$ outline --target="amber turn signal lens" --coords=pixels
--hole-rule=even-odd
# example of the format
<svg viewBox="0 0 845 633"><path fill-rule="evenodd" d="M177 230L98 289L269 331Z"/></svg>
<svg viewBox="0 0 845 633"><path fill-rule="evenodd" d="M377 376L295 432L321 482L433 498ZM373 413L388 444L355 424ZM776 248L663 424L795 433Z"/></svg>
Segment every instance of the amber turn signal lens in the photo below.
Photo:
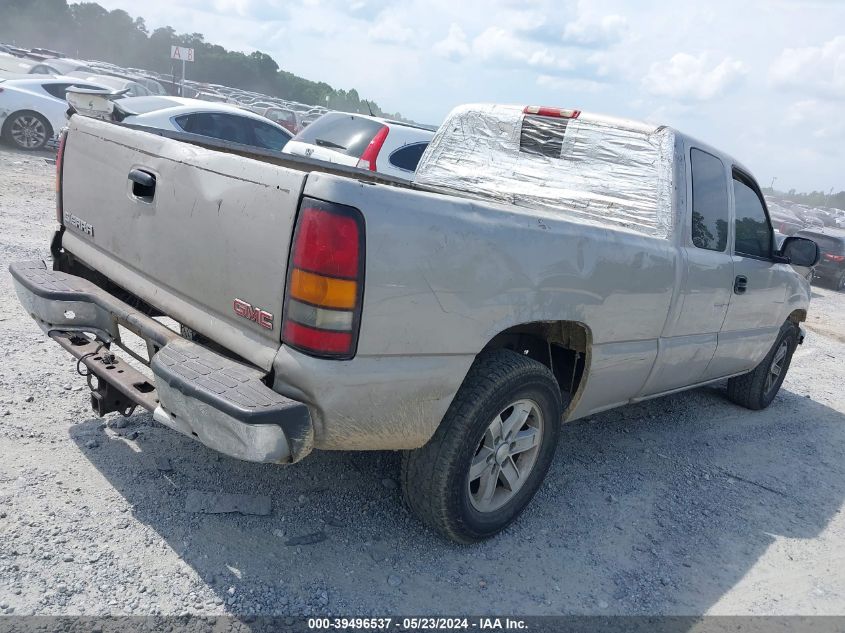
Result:
<svg viewBox="0 0 845 633"><path fill-rule="evenodd" d="M291 297L317 306L340 309L354 309L357 295L357 281L333 278L294 268L292 272L290 288Z"/></svg>

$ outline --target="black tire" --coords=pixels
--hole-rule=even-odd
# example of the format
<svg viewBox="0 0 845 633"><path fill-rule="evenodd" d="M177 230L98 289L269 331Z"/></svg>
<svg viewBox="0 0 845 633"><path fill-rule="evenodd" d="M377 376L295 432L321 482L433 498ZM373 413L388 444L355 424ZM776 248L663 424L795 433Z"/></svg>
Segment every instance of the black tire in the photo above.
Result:
<svg viewBox="0 0 845 633"><path fill-rule="evenodd" d="M529 503L541 484L552 462L559 436L563 408L560 389L551 371L541 363L508 350L492 350L478 356L433 437L424 447L402 453L401 481L404 499L411 511L422 521L449 539L462 543L476 542L493 536L514 521ZM498 491L500 484L506 495L513 495L501 507L487 512L477 510L472 500L469 466L479 453L481 440L487 437L488 427L508 411L508 405L524 399L538 406L530 414L539 411L542 422L537 433L539 442L532 458L533 462L519 487L505 488L494 465L493 485ZM500 459L495 452L486 460L492 464ZM529 428L527 422L515 431ZM514 464L522 464L518 455Z"/></svg>
<svg viewBox="0 0 845 633"><path fill-rule="evenodd" d="M844 272L834 279L833 284L834 289L840 292L845 291L845 272Z"/></svg>
<svg viewBox="0 0 845 633"><path fill-rule="evenodd" d="M760 364L751 373L729 379L728 384L728 398L735 403L752 410L760 410L766 408L773 400L777 394L788 370L794 352L797 347L799 334L797 325L788 321L781 329L775 344ZM776 359L785 344L785 355L780 362L780 369L776 379L767 387L767 379L771 372Z"/></svg>
<svg viewBox="0 0 845 633"><path fill-rule="evenodd" d="M53 135L52 127L45 117L34 111L20 111L14 113L7 117L2 130L2 136L4 140L14 147L26 151L34 151L43 149L46 145ZM25 122L29 124L24 127L30 127L39 134L37 137L26 137L27 141L15 136L15 126L19 123L23 124Z"/></svg>

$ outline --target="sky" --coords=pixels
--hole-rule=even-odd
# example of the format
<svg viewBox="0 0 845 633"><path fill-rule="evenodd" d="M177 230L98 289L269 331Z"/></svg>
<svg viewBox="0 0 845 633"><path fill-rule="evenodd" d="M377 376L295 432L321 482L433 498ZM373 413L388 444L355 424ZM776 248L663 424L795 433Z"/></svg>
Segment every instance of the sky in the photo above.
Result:
<svg viewBox="0 0 845 633"><path fill-rule="evenodd" d="M383 108L424 123L439 124L452 107L463 103L490 102L556 106L645 120L677 128L727 152L753 171L761 185L801 191L845 189L845 0L462 0L144 0L97 0L102 6L145 18L150 29L169 24L179 32L202 32L207 40L235 50L267 52L284 70L343 89L356 88L362 97L375 100Z"/></svg>

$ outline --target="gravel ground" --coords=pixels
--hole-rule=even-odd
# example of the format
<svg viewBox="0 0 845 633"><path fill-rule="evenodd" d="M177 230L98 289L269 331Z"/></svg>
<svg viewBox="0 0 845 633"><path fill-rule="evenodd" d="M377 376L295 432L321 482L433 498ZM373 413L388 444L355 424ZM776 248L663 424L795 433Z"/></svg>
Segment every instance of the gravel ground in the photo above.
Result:
<svg viewBox="0 0 845 633"><path fill-rule="evenodd" d="M157 424L145 413L96 419L89 409L87 388L67 355L46 339L18 304L6 268L11 260L46 258L53 222L53 167L43 157L0 149L0 298L0 344L6 353L0 377L0 613L29 614L411 614L495 612L501 614L845 614L845 394L845 295L816 287L807 341L798 351L781 393L767 411L751 412L730 404L722 384L621 409L565 425L550 476L524 516L500 537L468 548L447 543L421 527L401 506L397 484L398 457L393 453L317 453L290 469L244 463L220 455ZM273 510L268 516L208 515L185 510L190 490L269 495ZM286 544L303 535L305 544Z"/></svg>

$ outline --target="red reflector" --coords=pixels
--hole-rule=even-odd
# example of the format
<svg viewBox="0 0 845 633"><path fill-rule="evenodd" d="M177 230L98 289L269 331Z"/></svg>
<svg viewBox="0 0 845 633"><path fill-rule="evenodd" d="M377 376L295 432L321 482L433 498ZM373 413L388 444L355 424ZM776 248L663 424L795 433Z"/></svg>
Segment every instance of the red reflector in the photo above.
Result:
<svg viewBox="0 0 845 633"><path fill-rule="evenodd" d="M837 255L830 253L824 253L823 257L825 260L838 263L845 261L845 255Z"/></svg>
<svg viewBox="0 0 845 633"><path fill-rule="evenodd" d="M358 275L360 238L358 224L354 218L330 212L319 208L306 207L302 209L294 245L293 261L295 266L313 272L328 276L355 279Z"/></svg>
<svg viewBox="0 0 845 633"><path fill-rule="evenodd" d="M357 166L361 168L369 169L371 171L376 171L377 158L389 133L389 127L383 126L370 142L361 157Z"/></svg>
<svg viewBox="0 0 845 633"><path fill-rule="evenodd" d="M533 115L557 118L578 118L581 112L580 110L555 108L538 106L526 106L523 111L523 113Z"/></svg>
<svg viewBox="0 0 845 633"><path fill-rule="evenodd" d="M282 336L283 340L287 343L294 346L330 354L343 354L348 353L352 346L352 333L321 330L302 325L292 320L286 320Z"/></svg>

